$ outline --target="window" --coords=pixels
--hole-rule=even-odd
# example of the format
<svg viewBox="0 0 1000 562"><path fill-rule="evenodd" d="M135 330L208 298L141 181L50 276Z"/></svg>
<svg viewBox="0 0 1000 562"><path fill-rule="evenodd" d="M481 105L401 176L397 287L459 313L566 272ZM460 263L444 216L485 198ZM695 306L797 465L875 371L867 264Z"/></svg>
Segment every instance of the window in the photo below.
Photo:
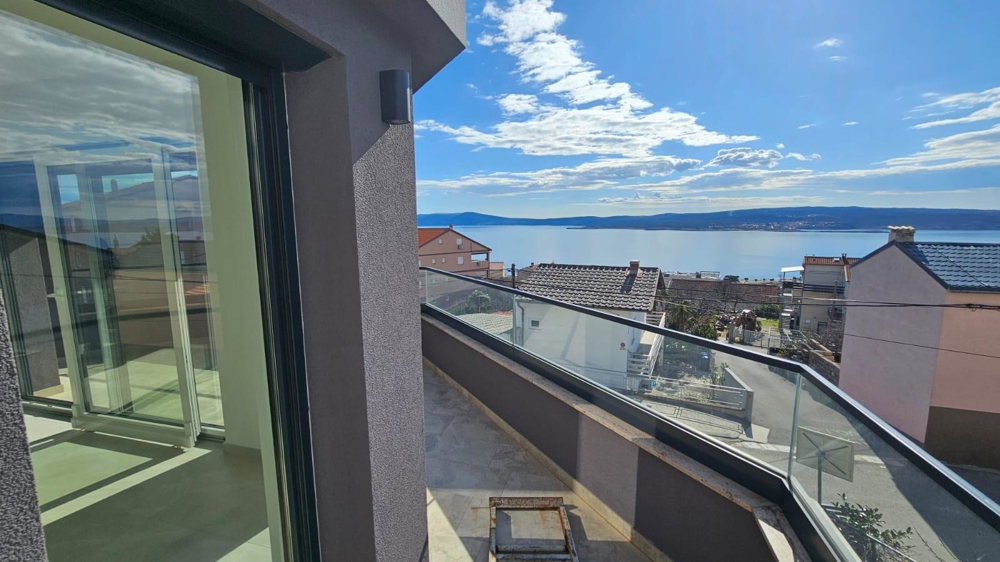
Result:
<svg viewBox="0 0 1000 562"><path fill-rule="evenodd" d="M443 239L439 238L438 241L439 244L443 244Z"/></svg>
<svg viewBox="0 0 1000 562"><path fill-rule="evenodd" d="M446 263L446 257L442 257L441 260L442 263Z"/></svg>
<svg viewBox="0 0 1000 562"><path fill-rule="evenodd" d="M433 265L437 263L436 258L432 258L431 262L432 264Z"/></svg>
<svg viewBox="0 0 1000 562"><path fill-rule="evenodd" d="M457 248L461 249L463 246L463 239L461 238L457 238L456 242Z"/></svg>
<svg viewBox="0 0 1000 562"><path fill-rule="evenodd" d="M457 258L457 263L460 265L464 264L464 258L465 257L459 256Z"/></svg>
<svg viewBox="0 0 1000 562"><path fill-rule="evenodd" d="M538 320L530 320L530 326L533 328L539 328L540 326L540 321Z"/></svg>
<svg viewBox="0 0 1000 562"><path fill-rule="evenodd" d="M180 539L187 555L231 552L267 561L283 549L280 513L279 483L264 469L277 463L260 436L273 434L270 412L257 407L269 403L248 144L241 79L35 2L3 2L0 16L0 104L0 209L6 222L0 230L0 284L16 359L16 371L31 448L48 555L54 561L80 558L80 537L87 537L88 557L132 560L141 551L175 557ZM225 498L225 515L206 507L205 497ZM130 541L110 520L130 522Z"/></svg>

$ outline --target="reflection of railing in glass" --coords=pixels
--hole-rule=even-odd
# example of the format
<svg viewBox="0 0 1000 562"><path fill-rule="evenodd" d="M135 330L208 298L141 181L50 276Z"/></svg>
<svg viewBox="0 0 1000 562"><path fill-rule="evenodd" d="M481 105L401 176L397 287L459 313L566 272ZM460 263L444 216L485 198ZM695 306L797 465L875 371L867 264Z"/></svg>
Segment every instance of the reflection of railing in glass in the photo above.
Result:
<svg viewBox="0 0 1000 562"><path fill-rule="evenodd" d="M781 471L791 492L799 497L820 523L821 531L836 548L865 560L932 560L986 560L1000 552L1000 507L809 368L801 364L677 332L455 274L421 268L421 300L428 310L440 312L487 337L492 337L623 397L636 407L706 436L722 447L755 458L763 470ZM630 368L627 342L661 340L650 372ZM862 519L840 516L844 497L863 499L866 513L878 512L880 525L861 524ZM817 451L795 435L827 436L830 445L828 465L806 459ZM483 305L481 294L489 295L489 306Z"/></svg>

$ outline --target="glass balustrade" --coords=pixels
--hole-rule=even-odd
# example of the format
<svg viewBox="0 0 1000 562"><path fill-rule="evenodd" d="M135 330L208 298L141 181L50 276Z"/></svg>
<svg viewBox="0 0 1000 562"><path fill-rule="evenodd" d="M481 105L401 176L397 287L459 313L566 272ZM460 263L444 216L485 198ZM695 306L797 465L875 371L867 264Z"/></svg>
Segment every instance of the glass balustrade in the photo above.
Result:
<svg viewBox="0 0 1000 562"><path fill-rule="evenodd" d="M696 432L783 474L792 490L813 513L830 542L845 555L854 554L863 561L980 561L1000 559L1000 532L939 481L950 480L974 497L981 511L996 512L996 506L953 473L907 442L888 440L882 423L861 410L853 412L843 405L851 401L803 365L666 329L673 311L652 312L618 311L594 312L488 282L422 268L420 280L422 303L510 345L506 349L524 351L631 401L636 406ZM915 453L926 460L920 467L910 460Z"/></svg>

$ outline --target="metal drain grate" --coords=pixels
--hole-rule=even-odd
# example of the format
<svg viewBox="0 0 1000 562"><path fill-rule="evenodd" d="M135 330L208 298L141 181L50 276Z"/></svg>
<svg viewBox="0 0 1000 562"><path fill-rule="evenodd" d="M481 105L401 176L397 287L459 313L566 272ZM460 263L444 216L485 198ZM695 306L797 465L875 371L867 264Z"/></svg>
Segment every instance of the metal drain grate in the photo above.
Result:
<svg viewBox="0 0 1000 562"><path fill-rule="evenodd" d="M489 497L490 513L490 562L507 559L528 560L564 560L574 562L579 561L568 518L562 497ZM561 545L542 544L512 545L498 544L497 520L498 512L525 512L532 511L541 512L552 511L557 514L563 541Z"/></svg>

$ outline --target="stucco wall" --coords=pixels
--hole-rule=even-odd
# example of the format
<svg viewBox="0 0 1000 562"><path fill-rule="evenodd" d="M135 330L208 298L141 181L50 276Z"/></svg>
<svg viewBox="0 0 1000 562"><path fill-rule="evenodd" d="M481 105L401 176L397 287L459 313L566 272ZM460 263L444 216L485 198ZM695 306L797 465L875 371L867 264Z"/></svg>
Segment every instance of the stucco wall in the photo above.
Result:
<svg viewBox="0 0 1000 562"><path fill-rule="evenodd" d="M957 352L939 351L937 359L937 373L933 389L932 406L996 413L1000 413L1000 359L983 355L999 356L1000 340L997 331L1000 314L990 311L974 311L958 309L944 309L939 348L943 350L953 350ZM950 304L971 303L1000 306L1000 294L948 292L945 297L945 302Z"/></svg>
<svg viewBox="0 0 1000 562"><path fill-rule="evenodd" d="M928 415L934 384L934 377L938 354L936 350L941 336L942 308L872 308L849 307L847 313L840 379L840 388L897 428L919 441L925 440ZM896 247L889 247L852 268L850 300L873 302L944 303L945 289ZM902 342L930 347L918 347L889 342Z"/></svg>
<svg viewBox="0 0 1000 562"><path fill-rule="evenodd" d="M13 352L8 330L7 317L2 295L0 298L0 560L46 561L46 556L38 502L23 415L20 400Z"/></svg>
<svg viewBox="0 0 1000 562"><path fill-rule="evenodd" d="M411 69L416 49L397 22L390 21L378 2L366 3L343 0L255 0L248 3L334 54L333 58L305 72L287 74L286 83L300 277L321 540L324 556L355 560L416 560L426 555L426 522L419 308L416 256L415 181L412 126L388 126L380 120L379 70ZM442 22L432 10L425 11L434 22L412 19L405 24L416 29L441 28Z"/></svg>

